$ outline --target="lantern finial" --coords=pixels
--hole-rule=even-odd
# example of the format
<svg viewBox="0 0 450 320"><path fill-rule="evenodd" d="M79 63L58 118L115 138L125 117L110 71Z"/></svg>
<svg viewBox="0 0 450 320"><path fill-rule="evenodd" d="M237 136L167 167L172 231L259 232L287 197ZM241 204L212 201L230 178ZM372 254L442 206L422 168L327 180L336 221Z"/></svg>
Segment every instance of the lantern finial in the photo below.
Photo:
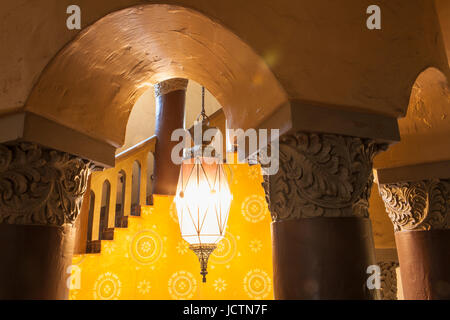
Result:
<svg viewBox="0 0 450 320"><path fill-rule="evenodd" d="M197 256L201 265L201 271L200 273L203 277L203 282L206 282L206 275L208 274L207 269L207 265L210 254L216 249L217 245L215 244L192 244L191 243L190 248Z"/></svg>

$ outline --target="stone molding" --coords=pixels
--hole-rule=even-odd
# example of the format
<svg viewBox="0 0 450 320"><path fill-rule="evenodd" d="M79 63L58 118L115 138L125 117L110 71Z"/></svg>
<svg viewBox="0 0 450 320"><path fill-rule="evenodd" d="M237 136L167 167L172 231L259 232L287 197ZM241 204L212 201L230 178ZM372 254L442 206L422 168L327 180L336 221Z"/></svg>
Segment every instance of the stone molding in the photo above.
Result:
<svg viewBox="0 0 450 320"><path fill-rule="evenodd" d="M26 225L62 226L66 224L72 224L80 212L82 199L87 187L88 177L93 166L92 163L67 153L45 148L35 143L18 141L9 143L0 144L0 223Z"/></svg>
<svg viewBox="0 0 450 320"><path fill-rule="evenodd" d="M87 132L80 132L67 126L28 111L21 111L13 114L0 115L0 143L5 143L18 140L32 142L48 148L80 156L81 158L88 159L96 163L98 167L110 168L115 166L115 152L119 144L113 141L106 142L98 140L88 135Z"/></svg>
<svg viewBox="0 0 450 320"><path fill-rule="evenodd" d="M382 261L378 263L381 270L381 277L380 282L381 280L380 296L381 300L398 300L398 297L397 293L398 289L397 284L397 274L396 270L399 266L399 263L395 261Z"/></svg>
<svg viewBox="0 0 450 320"><path fill-rule="evenodd" d="M432 179L413 182L409 182L390 184L384 184L379 186L379 192L385 204L386 210L394 226L396 232L402 231L425 230L441 230L450 228L450 179Z"/></svg>
<svg viewBox="0 0 450 320"><path fill-rule="evenodd" d="M297 132L293 134L285 135L280 138L279 148L280 160L278 173L270 176L265 176L263 184L273 221L279 221L304 218L325 217L368 217L368 201L373 180L372 168L373 158L379 151L387 149L387 145L377 143L373 140L354 137L330 134Z"/></svg>
<svg viewBox="0 0 450 320"><path fill-rule="evenodd" d="M175 91L181 90L186 91L188 83L188 79L178 78L173 78L175 79L170 79L159 83L154 86L155 93L155 97L158 97L169 93Z"/></svg>

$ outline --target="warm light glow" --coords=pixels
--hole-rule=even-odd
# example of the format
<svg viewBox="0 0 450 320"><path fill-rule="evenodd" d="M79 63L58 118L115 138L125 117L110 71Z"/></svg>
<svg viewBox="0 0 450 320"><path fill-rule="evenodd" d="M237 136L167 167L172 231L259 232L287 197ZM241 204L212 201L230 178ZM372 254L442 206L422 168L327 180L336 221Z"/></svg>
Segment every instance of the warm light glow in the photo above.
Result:
<svg viewBox="0 0 450 320"><path fill-rule="evenodd" d="M182 237L191 245L206 244L216 244L224 237L232 198L226 174L222 163L219 163L219 159L211 158L195 157L197 158L184 160L181 167L176 196L175 200Z"/></svg>

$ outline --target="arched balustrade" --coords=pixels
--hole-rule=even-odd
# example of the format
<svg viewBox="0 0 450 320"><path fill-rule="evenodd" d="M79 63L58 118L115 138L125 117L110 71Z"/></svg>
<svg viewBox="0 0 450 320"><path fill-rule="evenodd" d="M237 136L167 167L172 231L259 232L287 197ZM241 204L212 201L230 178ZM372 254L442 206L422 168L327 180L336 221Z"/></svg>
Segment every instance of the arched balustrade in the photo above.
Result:
<svg viewBox="0 0 450 320"><path fill-rule="evenodd" d="M89 212L82 212L82 214L91 214L91 222L88 223L88 241L94 241L101 240L101 230L127 226L127 219L131 214L139 215L139 209L141 205L146 205L151 196L150 178L153 168L153 156L156 138L152 137L117 155L115 167L99 172L93 172L91 179L91 196L97 194L102 194L103 184L107 179L110 185L110 194L115 196L110 197L109 203L102 205L102 201L91 201ZM101 215L102 212L107 212L107 219ZM132 190L132 192L127 192L127 190Z"/></svg>
<svg viewBox="0 0 450 320"><path fill-rule="evenodd" d="M124 226L123 225L123 220L125 208L124 205L125 201L126 185L126 173L122 170L118 173L117 182L116 199L116 203L115 210L116 208L115 219L115 226L116 228Z"/></svg>
<svg viewBox="0 0 450 320"><path fill-rule="evenodd" d="M131 203L130 214L134 216L138 216L140 211L140 203L141 175L141 166L140 161L136 160L133 162L132 169L132 178L131 199Z"/></svg>
<svg viewBox="0 0 450 320"><path fill-rule="evenodd" d="M99 239L103 239L103 233L108 229L108 225L111 197L111 186L110 181L106 180L103 182L102 189L102 194L100 212L99 232L98 235Z"/></svg>

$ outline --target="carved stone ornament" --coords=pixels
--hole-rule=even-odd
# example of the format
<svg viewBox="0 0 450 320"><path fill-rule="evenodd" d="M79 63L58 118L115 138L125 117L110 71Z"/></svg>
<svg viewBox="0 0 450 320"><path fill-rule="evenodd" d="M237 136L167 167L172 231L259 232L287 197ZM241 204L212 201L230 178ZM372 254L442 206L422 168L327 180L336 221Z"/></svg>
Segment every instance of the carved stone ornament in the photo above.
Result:
<svg viewBox="0 0 450 320"><path fill-rule="evenodd" d="M173 78L175 79L170 79L159 83L154 86L155 92L155 97L159 97L159 96L167 94L174 91L182 90L186 91L188 83L188 79L178 78Z"/></svg>
<svg viewBox="0 0 450 320"><path fill-rule="evenodd" d="M368 200L373 180L372 168L373 158L379 151L387 149L387 145L377 143L372 140L340 135L296 132L297 133L281 137L279 145L279 171L275 175L265 176L263 185L273 221L319 217L368 217Z"/></svg>
<svg viewBox="0 0 450 320"><path fill-rule="evenodd" d="M450 229L450 179L444 180L440 180L434 179L407 183L387 184L379 186L379 191L384 201L387 212L393 223L395 231L419 230L446 229Z"/></svg>
<svg viewBox="0 0 450 320"><path fill-rule="evenodd" d="M380 267L381 271L381 289L380 287L381 300L398 300L397 293L398 290L397 285L397 275L396 270L399 266L399 263L394 261L385 261L377 263Z"/></svg>
<svg viewBox="0 0 450 320"><path fill-rule="evenodd" d="M91 163L80 158L63 152L47 149L34 143L22 142L0 144L0 223L57 226L73 223L80 212L82 199L87 187L87 182L90 171Z"/></svg>

